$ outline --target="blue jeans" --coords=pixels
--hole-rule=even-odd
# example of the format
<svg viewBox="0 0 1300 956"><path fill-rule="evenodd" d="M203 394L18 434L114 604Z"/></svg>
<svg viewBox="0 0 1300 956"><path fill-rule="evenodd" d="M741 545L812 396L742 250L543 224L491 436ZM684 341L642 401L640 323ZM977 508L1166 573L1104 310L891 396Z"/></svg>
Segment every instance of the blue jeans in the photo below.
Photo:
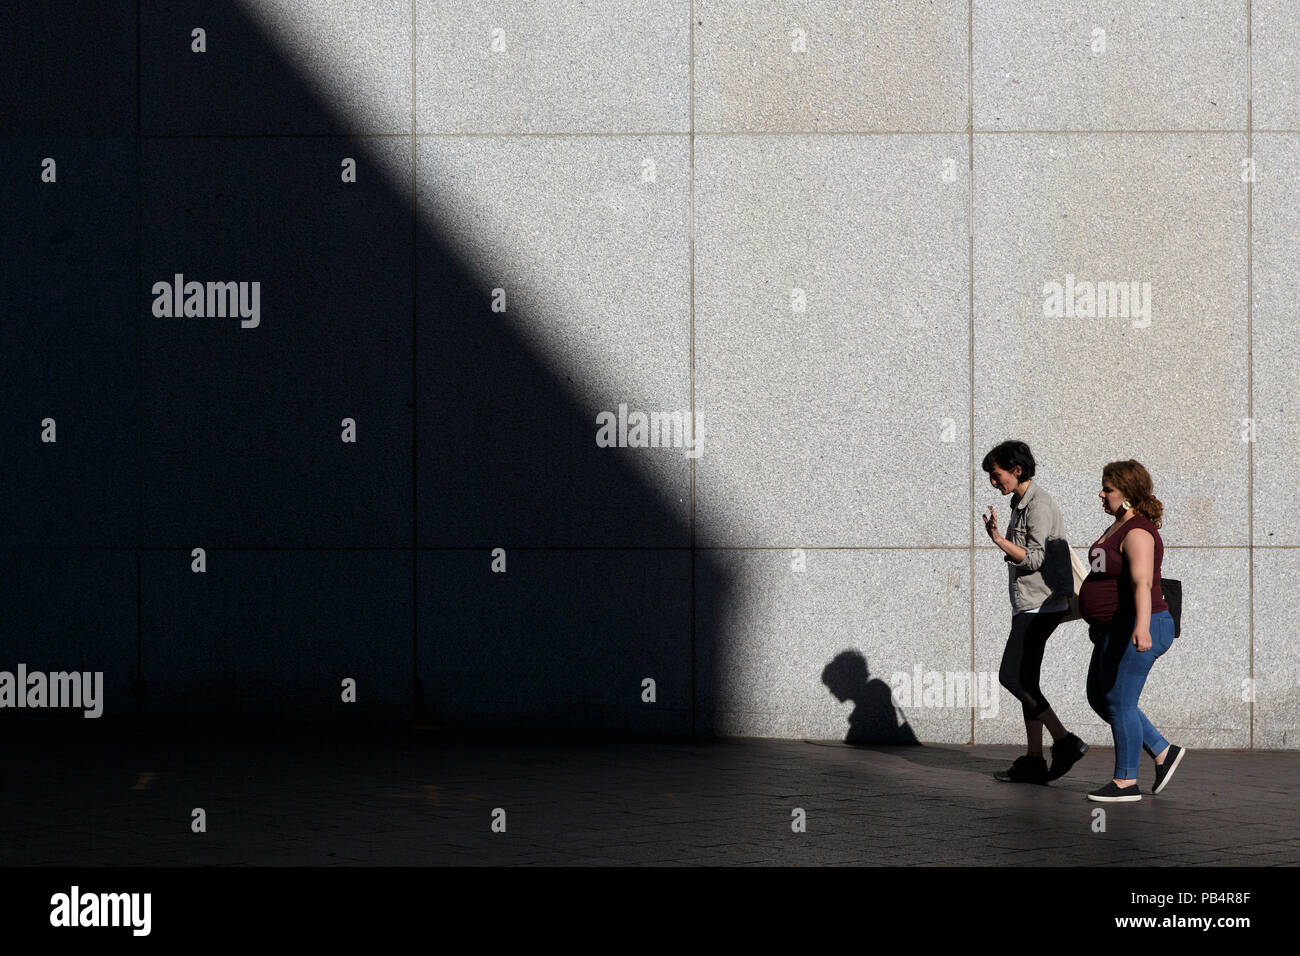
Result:
<svg viewBox="0 0 1300 956"><path fill-rule="evenodd" d="M1140 653L1130 640L1136 620L1131 617L1114 619L1094 647L1087 680L1087 697L1094 711L1111 726L1116 751L1114 779L1137 779L1141 748L1154 756L1165 749L1169 743L1156 729L1138 707L1138 699L1154 662L1169 649L1174 640L1174 624L1169 610L1151 614L1150 620L1151 648Z"/></svg>

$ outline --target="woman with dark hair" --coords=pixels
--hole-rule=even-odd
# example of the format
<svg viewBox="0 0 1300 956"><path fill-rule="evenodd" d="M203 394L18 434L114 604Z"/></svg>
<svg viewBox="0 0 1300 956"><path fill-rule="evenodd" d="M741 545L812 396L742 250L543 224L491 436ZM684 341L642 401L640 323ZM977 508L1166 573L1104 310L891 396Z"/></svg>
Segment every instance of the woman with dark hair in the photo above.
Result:
<svg viewBox="0 0 1300 956"><path fill-rule="evenodd" d="M1000 683L1021 702L1028 743L1026 755L1017 758L1009 769L994 774L1002 782L1024 782L1044 784L1065 774L1087 751L1088 745L1064 728L1040 689L1039 678L1046 642L1069 610L1068 598L1073 592L1073 575L1061 513L1051 496L1032 479L1036 469L1032 453L1025 443L1013 440L1000 443L984 457L982 465L994 487L1012 498L1007 538L998 533L996 512L991 505L983 518L988 536L1004 553L1008 568L1012 621L999 672ZM1042 754L1042 730L1045 725L1054 739L1050 771Z"/></svg>
<svg viewBox="0 0 1300 956"><path fill-rule="evenodd" d="M1138 699L1154 662L1169 649L1175 638L1175 624L1161 590L1162 541L1158 529L1162 525L1163 505L1153 494L1153 482L1146 468L1134 459L1107 463L1102 471L1101 507L1116 518L1089 550L1091 570L1079 592L1079 607L1095 641L1087 682L1089 704L1111 726L1116 752L1114 776L1108 784L1088 794L1088 799L1101 802L1130 802L1142 799L1137 783L1139 755L1144 748L1155 760L1154 794L1166 788L1184 754L1184 749L1165 740L1138 707Z"/></svg>

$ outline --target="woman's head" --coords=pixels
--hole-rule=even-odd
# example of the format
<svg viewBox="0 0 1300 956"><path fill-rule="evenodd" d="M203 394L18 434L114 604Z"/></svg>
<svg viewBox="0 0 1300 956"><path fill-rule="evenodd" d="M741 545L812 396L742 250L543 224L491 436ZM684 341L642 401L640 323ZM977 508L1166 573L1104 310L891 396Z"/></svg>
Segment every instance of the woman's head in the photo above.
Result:
<svg viewBox="0 0 1300 956"><path fill-rule="evenodd" d="M1023 442L1015 440L1001 442L984 456L982 467L990 476L990 483L1004 494L1010 494L1020 482L1032 478L1035 473L1035 462L1028 445Z"/></svg>
<svg viewBox="0 0 1300 956"><path fill-rule="evenodd" d="M1162 525L1163 504L1153 493L1153 484L1151 476L1145 467L1134 459L1110 462L1103 467L1101 497L1105 510L1122 518L1127 510L1123 505L1126 500L1131 509L1151 520L1158 529Z"/></svg>

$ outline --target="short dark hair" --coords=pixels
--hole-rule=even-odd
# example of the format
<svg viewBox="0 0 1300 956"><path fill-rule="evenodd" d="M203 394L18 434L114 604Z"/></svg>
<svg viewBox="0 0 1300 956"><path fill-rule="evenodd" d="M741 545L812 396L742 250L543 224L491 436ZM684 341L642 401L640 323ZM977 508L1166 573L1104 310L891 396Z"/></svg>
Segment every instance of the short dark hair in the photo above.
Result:
<svg viewBox="0 0 1300 956"><path fill-rule="evenodd" d="M990 472L995 465L1009 472L1017 465L1021 468L1020 478L1024 480L1032 478L1036 471L1035 461L1028 445L1019 440L1008 440L999 444L985 455L982 462L982 467L985 472Z"/></svg>

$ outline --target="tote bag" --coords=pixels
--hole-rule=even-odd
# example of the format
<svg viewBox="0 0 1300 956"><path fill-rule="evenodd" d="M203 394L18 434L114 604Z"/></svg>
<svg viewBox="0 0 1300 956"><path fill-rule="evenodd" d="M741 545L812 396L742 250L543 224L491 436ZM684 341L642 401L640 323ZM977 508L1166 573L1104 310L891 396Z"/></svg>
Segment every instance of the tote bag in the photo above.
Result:
<svg viewBox="0 0 1300 956"><path fill-rule="evenodd" d="M1089 569L1079 557L1073 548L1068 548L1072 570L1073 584L1073 590L1069 597L1069 607L1061 623L1082 619L1078 597L1083 582L1089 573Z"/></svg>

